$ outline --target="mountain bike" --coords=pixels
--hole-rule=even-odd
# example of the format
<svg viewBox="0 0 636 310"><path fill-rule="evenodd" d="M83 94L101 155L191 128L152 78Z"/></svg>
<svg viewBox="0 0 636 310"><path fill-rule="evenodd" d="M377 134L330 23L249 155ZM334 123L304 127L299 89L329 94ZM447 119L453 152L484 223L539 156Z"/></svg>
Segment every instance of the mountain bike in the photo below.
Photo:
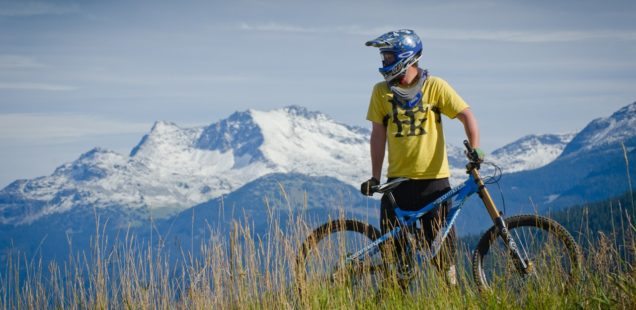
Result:
<svg viewBox="0 0 636 310"><path fill-rule="evenodd" d="M297 286L301 292L313 284L323 285L336 282L345 283L354 287L371 287L378 289L391 270L399 270L394 262L387 262L386 245L413 234L413 228L421 217L443 203L453 203L431 245L424 245L418 242L404 242L406 255L413 256L420 266L436 257L468 198L477 193L494 224L481 236L472 255L472 274L477 288L482 292L500 288L522 291L533 285L537 289L564 289L575 283L582 261L581 249L567 230L554 220L534 214L516 215L505 219L495 205L486 186L497 174L486 180L482 179L479 172L482 163L468 142L464 141L468 163L466 167L468 179L429 204L416 211L401 210L391 191L408 179L401 178L373 187L372 191L387 195L400 223L397 227L383 235L373 225L353 219L339 219L326 223L312 231L302 244L297 259Z"/></svg>

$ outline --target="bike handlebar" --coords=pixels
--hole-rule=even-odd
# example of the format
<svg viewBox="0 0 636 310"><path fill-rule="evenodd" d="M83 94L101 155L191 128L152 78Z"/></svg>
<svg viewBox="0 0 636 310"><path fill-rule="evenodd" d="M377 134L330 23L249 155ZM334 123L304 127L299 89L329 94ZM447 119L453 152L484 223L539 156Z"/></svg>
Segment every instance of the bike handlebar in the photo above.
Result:
<svg viewBox="0 0 636 310"><path fill-rule="evenodd" d="M473 151L473 149L468 141L469 140L464 140L463 143L468 153L472 153Z"/></svg>
<svg viewBox="0 0 636 310"><path fill-rule="evenodd" d="M473 148L468 141L469 140L464 140L464 146L466 149L466 156L470 162L469 166L476 167L478 171L479 169L479 165L482 161L477 153Z"/></svg>
<svg viewBox="0 0 636 310"><path fill-rule="evenodd" d="M475 163L479 163L480 161L478 154L475 151L467 140L464 140L463 143L466 149L466 155L470 161L470 162Z"/></svg>

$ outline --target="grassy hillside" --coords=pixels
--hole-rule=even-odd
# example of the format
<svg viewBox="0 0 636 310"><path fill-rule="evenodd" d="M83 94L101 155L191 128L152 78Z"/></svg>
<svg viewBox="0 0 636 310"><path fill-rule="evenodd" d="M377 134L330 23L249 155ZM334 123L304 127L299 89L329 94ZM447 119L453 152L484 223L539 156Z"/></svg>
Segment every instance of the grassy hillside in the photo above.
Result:
<svg viewBox="0 0 636 310"><path fill-rule="evenodd" d="M19 253L9 254L7 266L0 266L0 308L116 308L135 309L158 308L272 309L309 308L398 308L463 308L475 309L490 308L514 309L519 308L543 309L578 308L636 308L636 273L632 258L636 252L635 239L636 231L631 221L634 212L632 204L620 199L607 202L573 208L551 215L577 233L578 240L587 248L582 278L575 287L565 291L551 291L541 288L513 291L502 288L490 293L479 293L475 288L469 268L470 250L462 249L459 256L458 271L459 286L449 287L438 272L428 266L418 274L406 292L391 277L366 281L359 287L351 288L349 281L314 281L307 284L301 295L296 284L297 274L294 267L299 247L311 229L302 218L288 219L295 224L285 231L272 224L267 240L253 239L250 226L232 223L229 236L210 230L210 237L198 243L202 256L197 258L187 253L166 253L160 242L147 243L129 235L117 240L93 237L91 258L81 252L71 256L64 263L43 265L37 257L24 257ZM167 258L176 254L182 258L176 262ZM332 259L337 251L325 254L325 259ZM28 269L26 276L21 276L20 269ZM600 214L609 214L604 219ZM153 235L160 240L163 236Z"/></svg>

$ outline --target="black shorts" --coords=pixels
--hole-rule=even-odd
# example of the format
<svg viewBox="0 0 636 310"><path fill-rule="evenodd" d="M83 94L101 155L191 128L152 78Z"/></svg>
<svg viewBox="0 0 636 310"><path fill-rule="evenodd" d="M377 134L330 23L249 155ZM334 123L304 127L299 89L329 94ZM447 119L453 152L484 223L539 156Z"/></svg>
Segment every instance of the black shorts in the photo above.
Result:
<svg viewBox="0 0 636 310"><path fill-rule="evenodd" d="M393 190L393 194L400 208L404 210L412 211L421 209L422 207L440 197L451 189L448 178L441 179L411 180L401 183L397 188ZM382 197L382 206L390 207L390 202L387 197ZM391 177L389 181L393 180Z"/></svg>
<svg viewBox="0 0 636 310"><path fill-rule="evenodd" d="M451 189L448 178L441 179L419 180L411 180L401 183L397 188L393 190L393 194L400 209L412 211L418 210L435 200L446 193ZM445 218L451 207L451 203L445 203L432 210L421 218L421 225L422 231L416 234L430 245L437 234ZM381 206L381 229L384 234L396 227L398 223L394 210L389 198L386 195L382 197ZM443 252L437 257L442 260L435 259L435 263L440 269L452 262L452 258L455 254L456 233L453 226L441 250ZM397 249L401 251L401 246L397 244Z"/></svg>

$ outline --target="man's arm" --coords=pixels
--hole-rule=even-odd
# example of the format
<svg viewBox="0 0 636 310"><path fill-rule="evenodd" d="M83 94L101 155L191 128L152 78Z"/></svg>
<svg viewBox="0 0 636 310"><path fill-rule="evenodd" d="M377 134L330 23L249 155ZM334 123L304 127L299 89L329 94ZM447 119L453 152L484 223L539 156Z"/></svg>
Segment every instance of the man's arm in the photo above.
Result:
<svg viewBox="0 0 636 310"><path fill-rule="evenodd" d="M470 108L466 108L456 116L461 121L463 125L470 144L474 148L479 148L480 142L480 138L478 125L475 117Z"/></svg>
<svg viewBox="0 0 636 310"><path fill-rule="evenodd" d="M372 122L373 125L371 134L370 143L370 148L372 167L372 175L375 179L379 181L381 177L382 167L384 159L386 146L386 127L381 124L376 123Z"/></svg>

